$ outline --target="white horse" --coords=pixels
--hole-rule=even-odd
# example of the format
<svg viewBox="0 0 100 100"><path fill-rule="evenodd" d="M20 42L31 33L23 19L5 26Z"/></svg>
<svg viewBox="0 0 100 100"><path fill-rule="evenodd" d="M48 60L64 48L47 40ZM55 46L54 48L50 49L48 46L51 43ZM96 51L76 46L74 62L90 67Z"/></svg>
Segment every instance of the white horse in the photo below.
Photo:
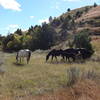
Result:
<svg viewBox="0 0 100 100"><path fill-rule="evenodd" d="M23 50L19 50L17 53L16 58L17 64L19 61L19 59L21 64L21 60L25 58L26 58L27 62L28 65L31 55L31 51L29 49L25 49Z"/></svg>

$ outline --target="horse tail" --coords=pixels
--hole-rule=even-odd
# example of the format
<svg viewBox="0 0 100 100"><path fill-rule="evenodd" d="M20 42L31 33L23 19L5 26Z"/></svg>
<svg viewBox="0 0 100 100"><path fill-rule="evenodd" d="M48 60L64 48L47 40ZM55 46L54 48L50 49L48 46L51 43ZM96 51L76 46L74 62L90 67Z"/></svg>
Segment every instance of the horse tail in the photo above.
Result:
<svg viewBox="0 0 100 100"><path fill-rule="evenodd" d="M27 64L29 62L31 55L31 51L29 51L28 55Z"/></svg>
<svg viewBox="0 0 100 100"><path fill-rule="evenodd" d="M52 53L48 53L46 57L46 62L47 62L51 54Z"/></svg>
<svg viewBox="0 0 100 100"><path fill-rule="evenodd" d="M18 61L18 53L17 51L16 57L16 61Z"/></svg>

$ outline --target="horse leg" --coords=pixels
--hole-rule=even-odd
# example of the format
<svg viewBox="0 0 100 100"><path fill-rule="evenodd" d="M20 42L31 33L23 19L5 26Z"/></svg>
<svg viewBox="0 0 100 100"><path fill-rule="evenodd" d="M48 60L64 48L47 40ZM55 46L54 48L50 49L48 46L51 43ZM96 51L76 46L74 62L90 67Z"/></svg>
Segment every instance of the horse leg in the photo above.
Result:
<svg viewBox="0 0 100 100"><path fill-rule="evenodd" d="M29 58L27 58L27 65L29 62Z"/></svg>
<svg viewBox="0 0 100 100"><path fill-rule="evenodd" d="M18 63L18 57L19 59L18 53L17 51L16 59L16 63Z"/></svg>
<svg viewBox="0 0 100 100"><path fill-rule="evenodd" d="M69 60L69 59L66 55L66 61Z"/></svg>
<svg viewBox="0 0 100 100"><path fill-rule="evenodd" d="M55 56L56 61L57 63L57 56Z"/></svg>
<svg viewBox="0 0 100 100"><path fill-rule="evenodd" d="M21 61L23 64L24 58L24 57L22 57Z"/></svg>
<svg viewBox="0 0 100 100"><path fill-rule="evenodd" d="M69 64L70 62L70 57L67 57Z"/></svg>
<svg viewBox="0 0 100 100"><path fill-rule="evenodd" d="M53 57L54 57L52 54L51 63L53 61Z"/></svg>
<svg viewBox="0 0 100 100"><path fill-rule="evenodd" d="M74 63L76 59L74 58L76 57L73 57L73 61Z"/></svg>
<svg viewBox="0 0 100 100"><path fill-rule="evenodd" d="M27 65L29 61L28 62L28 57L27 60Z"/></svg>
<svg viewBox="0 0 100 100"><path fill-rule="evenodd" d="M28 64L31 56L31 52L29 52L27 59L27 64Z"/></svg>
<svg viewBox="0 0 100 100"><path fill-rule="evenodd" d="M18 63L18 58L17 56L16 63Z"/></svg>
<svg viewBox="0 0 100 100"><path fill-rule="evenodd" d="M65 61L65 57L63 56L62 55L63 61Z"/></svg>
<svg viewBox="0 0 100 100"><path fill-rule="evenodd" d="M20 58L20 64L21 62L21 56Z"/></svg>

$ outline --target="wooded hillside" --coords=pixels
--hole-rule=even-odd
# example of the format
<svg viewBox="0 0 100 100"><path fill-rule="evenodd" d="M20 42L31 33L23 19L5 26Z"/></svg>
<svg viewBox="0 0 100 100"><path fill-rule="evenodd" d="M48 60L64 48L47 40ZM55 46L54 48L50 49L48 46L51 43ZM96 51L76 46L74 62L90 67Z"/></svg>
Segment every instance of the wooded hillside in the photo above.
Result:
<svg viewBox="0 0 100 100"><path fill-rule="evenodd" d="M86 30L88 35L100 35L100 6L98 6L94 4L94 6L88 6L80 8L74 9L76 10L70 10L72 9L68 8L67 12L62 14L62 15L56 18L52 18L52 16L49 17L49 23L44 22L42 25L37 25L29 27L29 29L28 30L24 32L20 29L17 29L15 32L8 35L6 37L0 36L1 40L0 44L2 45L2 49L5 51L18 51L18 50L27 48L33 51L37 49L41 49L44 50L48 49L53 46L57 45L63 42L68 40L68 41L73 39L75 36L75 34L77 34L84 30Z"/></svg>

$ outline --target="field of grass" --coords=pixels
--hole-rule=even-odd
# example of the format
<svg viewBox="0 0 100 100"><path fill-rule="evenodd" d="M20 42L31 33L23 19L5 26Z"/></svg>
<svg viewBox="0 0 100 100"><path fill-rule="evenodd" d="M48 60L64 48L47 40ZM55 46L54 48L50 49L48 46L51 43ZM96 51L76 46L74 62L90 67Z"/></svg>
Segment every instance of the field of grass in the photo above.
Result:
<svg viewBox="0 0 100 100"><path fill-rule="evenodd" d="M1 98L10 96L15 97L22 97L30 95L37 95L52 92L61 88L65 88L67 85L68 80L67 69L69 69L71 67L76 67L80 69L82 71L93 70L100 75L100 59L99 61L94 59L96 56L97 58L97 54L100 53L100 45L98 45L98 41L94 41L93 44L94 48L95 46L96 54L94 54L93 59L87 60L86 62L82 63L65 63L61 62L61 58L59 58L58 62L54 61L51 63L50 59L49 62L46 63L45 60L46 53L32 53L32 56L29 64L26 64L25 60L22 64L18 65L16 64L15 55L16 55L15 53L11 54L7 53L0 53L0 59L3 59L3 63L5 63L0 66L1 73L0 71L0 100L4 100ZM99 55L98 57L100 57ZM2 73L3 72L5 73Z"/></svg>

